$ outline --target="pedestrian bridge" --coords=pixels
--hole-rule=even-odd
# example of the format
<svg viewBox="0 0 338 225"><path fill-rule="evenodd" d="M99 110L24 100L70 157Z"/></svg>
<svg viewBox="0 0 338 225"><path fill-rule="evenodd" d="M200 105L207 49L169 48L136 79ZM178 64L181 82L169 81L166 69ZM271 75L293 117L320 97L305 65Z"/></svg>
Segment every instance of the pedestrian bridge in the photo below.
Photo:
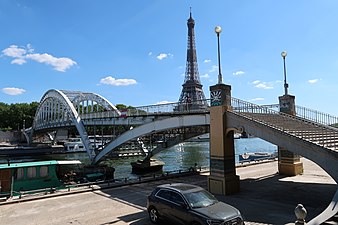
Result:
<svg viewBox="0 0 338 225"><path fill-rule="evenodd" d="M109 154L125 143L135 140L139 141L148 136L162 137L148 153L149 158L162 150L192 137L209 132L210 117L208 108L191 110L188 104L182 106L176 103L131 108L119 111L116 107L103 97L93 93L88 93L71 91L49 90L42 98L36 114L32 128L32 134L39 134L64 128L72 127L76 128L93 163L99 163ZM338 181L338 128L338 118L333 116L303 107L296 106L296 117L279 112L279 105L268 105L260 106L234 98L231 98L231 106L225 113L228 130L244 131L314 161ZM91 145L86 128L92 126L123 126L129 128L119 134L99 151L94 151Z"/></svg>

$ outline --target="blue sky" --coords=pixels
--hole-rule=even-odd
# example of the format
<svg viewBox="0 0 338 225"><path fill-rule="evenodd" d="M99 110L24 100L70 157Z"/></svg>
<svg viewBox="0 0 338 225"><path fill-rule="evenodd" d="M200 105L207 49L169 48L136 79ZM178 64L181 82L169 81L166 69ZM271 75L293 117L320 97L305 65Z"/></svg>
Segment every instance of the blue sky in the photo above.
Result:
<svg viewBox="0 0 338 225"><path fill-rule="evenodd" d="M269 104L278 103L278 96L284 95L283 80L283 62L280 53L285 50L289 53L286 59L289 93L296 96L296 104L338 116L337 94L338 72L338 1L332 0L313 1L309 0L286 0L282 1L260 0L212 0L208 1L194 0L187 1L181 0L62 0L56 1L34 0L0 0L0 102L14 103L38 101L48 89L75 90L100 94L113 103L137 106L148 105L163 102L177 102L182 89L185 71L187 38L187 22L190 6L196 23L195 28L197 55L200 75L206 97L209 98L209 87L217 82L217 39L213 29L217 25L222 27L221 40L221 62L223 81L232 86L232 96L258 104Z"/></svg>

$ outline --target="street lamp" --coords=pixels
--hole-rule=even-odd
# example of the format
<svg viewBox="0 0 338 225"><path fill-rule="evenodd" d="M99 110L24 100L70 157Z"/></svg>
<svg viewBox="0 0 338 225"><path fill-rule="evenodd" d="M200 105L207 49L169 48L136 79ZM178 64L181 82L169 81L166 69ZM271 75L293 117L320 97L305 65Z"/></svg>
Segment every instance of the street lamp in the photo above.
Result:
<svg viewBox="0 0 338 225"><path fill-rule="evenodd" d="M222 81L221 67L220 60L220 37L219 37L222 30L220 26L216 26L215 29L216 35L217 33L218 47L218 66L219 70L218 79L218 84L224 83Z"/></svg>
<svg viewBox="0 0 338 225"><path fill-rule="evenodd" d="M282 59L283 57L284 71L284 85L285 95L289 94L288 93L288 89L287 91L288 88L288 85L286 81L286 64L285 59L287 55L287 53L288 52L284 51L281 53Z"/></svg>

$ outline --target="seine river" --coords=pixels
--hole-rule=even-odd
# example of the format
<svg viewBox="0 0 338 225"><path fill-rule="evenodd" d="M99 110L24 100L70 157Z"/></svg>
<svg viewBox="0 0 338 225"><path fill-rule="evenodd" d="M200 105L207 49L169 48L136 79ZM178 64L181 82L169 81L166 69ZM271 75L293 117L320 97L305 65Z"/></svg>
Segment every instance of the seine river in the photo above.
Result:
<svg viewBox="0 0 338 225"><path fill-rule="evenodd" d="M209 142L185 142L156 154L158 155L153 157L166 163L163 168L163 172L172 172L180 170L186 170L196 163L203 168L209 167ZM258 138L243 138L239 139L235 139L235 146L236 162L238 162L238 155L248 152L266 152L273 153L277 151L277 146ZM135 178L136 176L132 171L130 163L138 159L142 159L142 157L128 157L130 158L109 159L103 163L115 167L115 178ZM21 158L22 161L31 160L49 160L54 159L61 160L72 160L76 159L81 161L84 164L91 164L86 153L70 153L68 154L61 154L45 155L40 157L28 158Z"/></svg>
<svg viewBox="0 0 338 225"><path fill-rule="evenodd" d="M161 152L153 157L166 163L163 168L163 172L170 171L186 170L195 164L202 167L209 167L209 142L185 142L168 149ZM277 151L277 146L258 138L243 138L239 139L235 139L235 146L236 162L238 162L238 155L247 152L266 152L273 153ZM136 157L128 157L130 158L110 159L105 162L105 164L115 167L115 178L134 177L136 176L132 173L130 163L139 159L143 159ZM86 153L72 153L74 154L60 155L60 157L66 159L78 159L85 164L89 163Z"/></svg>

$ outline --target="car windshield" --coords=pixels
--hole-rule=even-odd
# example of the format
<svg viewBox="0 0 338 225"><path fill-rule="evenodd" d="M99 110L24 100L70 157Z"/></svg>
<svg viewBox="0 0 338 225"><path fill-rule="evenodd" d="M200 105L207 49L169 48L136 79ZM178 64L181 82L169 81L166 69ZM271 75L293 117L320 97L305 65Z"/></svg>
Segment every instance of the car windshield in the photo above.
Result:
<svg viewBox="0 0 338 225"><path fill-rule="evenodd" d="M218 202L218 201L213 195L208 192L204 190L194 192L186 193L184 195L188 202L190 206L190 207L195 208L205 207L209 206Z"/></svg>

